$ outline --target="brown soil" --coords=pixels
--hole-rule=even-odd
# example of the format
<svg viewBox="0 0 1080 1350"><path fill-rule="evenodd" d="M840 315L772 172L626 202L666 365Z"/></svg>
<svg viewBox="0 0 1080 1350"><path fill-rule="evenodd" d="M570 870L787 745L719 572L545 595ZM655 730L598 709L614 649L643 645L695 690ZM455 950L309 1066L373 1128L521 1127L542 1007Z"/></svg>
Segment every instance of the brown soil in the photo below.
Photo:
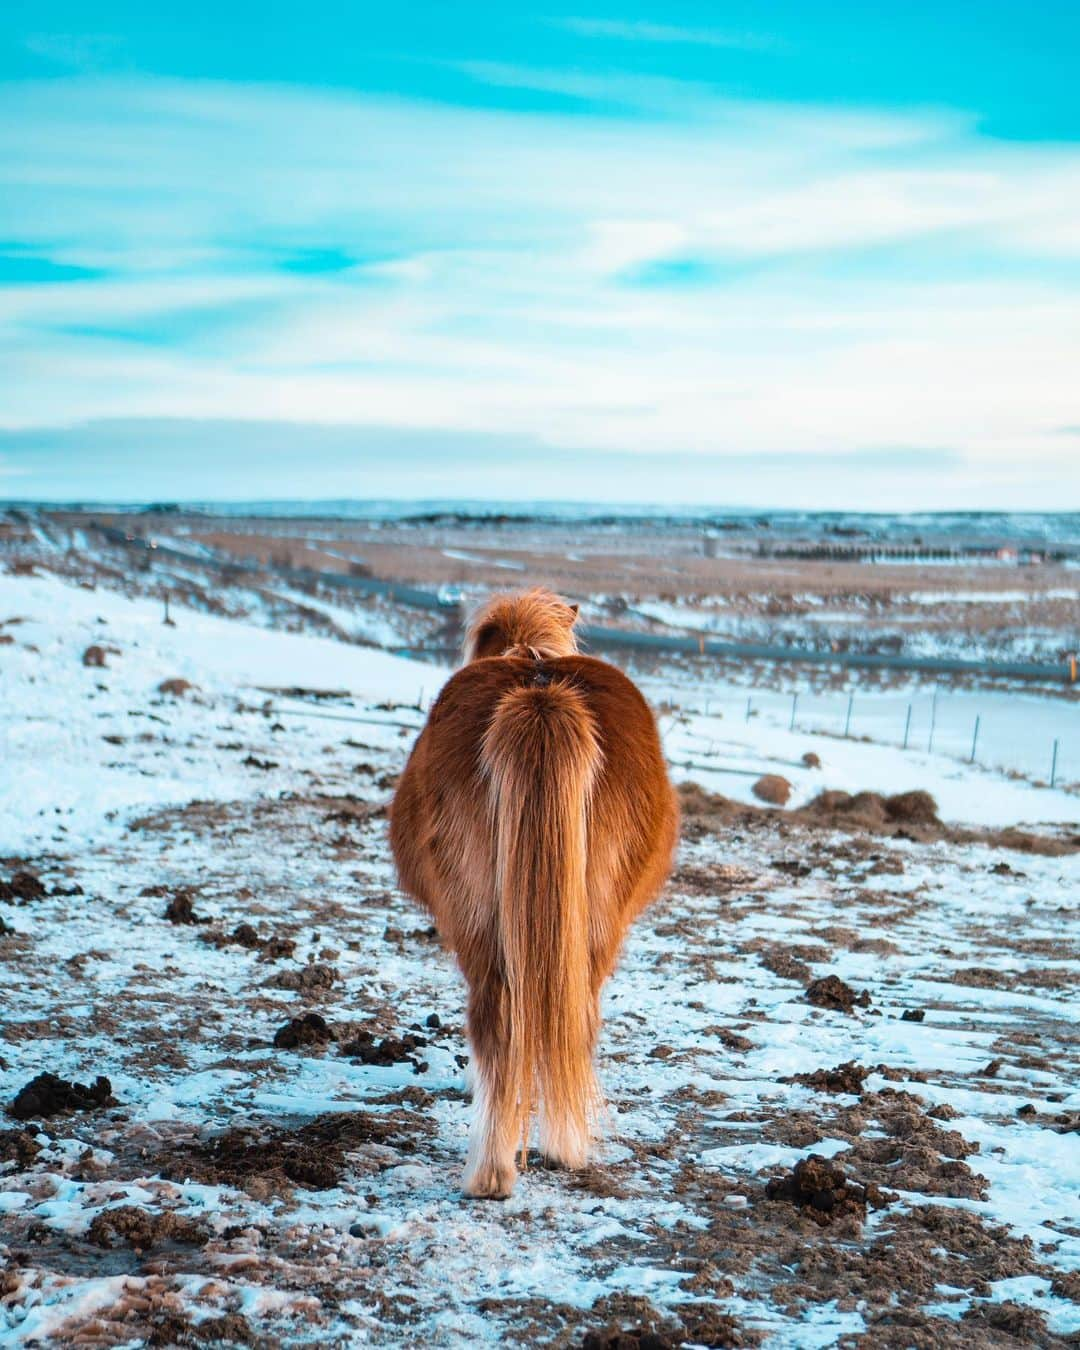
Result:
<svg viewBox="0 0 1080 1350"><path fill-rule="evenodd" d="M409 1033L403 1037L387 1036L378 1041L370 1032L363 1031L341 1047L341 1053L366 1064L387 1066L403 1062L415 1063L414 1051L425 1046L428 1042L423 1038Z"/></svg>
<svg viewBox="0 0 1080 1350"><path fill-rule="evenodd" d="M196 1322L174 1312L150 1314L146 1344L152 1347L172 1347L254 1345L269 1347L278 1345L277 1339L268 1339L261 1335L257 1339L247 1320L240 1314L234 1313L206 1318Z"/></svg>
<svg viewBox="0 0 1080 1350"><path fill-rule="evenodd" d="M848 1061L832 1069L819 1069L810 1073L798 1074L783 1081L793 1081L820 1091L834 1093L861 1094L864 1081L875 1069L857 1064L853 1061Z"/></svg>
<svg viewBox="0 0 1080 1350"><path fill-rule="evenodd" d="M272 987L310 994L331 989L339 977L335 967L326 963L312 962L300 968L283 971L269 982Z"/></svg>
<svg viewBox="0 0 1080 1350"><path fill-rule="evenodd" d="M258 952L260 961L273 961L293 958L297 944L295 939L282 933L276 933L266 937L262 936L252 924L246 921L239 924L228 934L218 930L210 930L200 939L218 947L239 946L247 950ZM318 973L309 977L309 984L305 986L301 973L294 972L296 982L294 986L280 985L284 987L329 987L324 967L319 966ZM194 922L205 922L201 918Z"/></svg>
<svg viewBox="0 0 1080 1350"><path fill-rule="evenodd" d="M210 1238L208 1230L194 1221L169 1211L154 1214L133 1205L122 1205L104 1210L93 1219L87 1233L87 1240L94 1245L106 1248L125 1243L140 1251L166 1244L187 1244L201 1246Z"/></svg>
<svg viewBox="0 0 1080 1350"><path fill-rule="evenodd" d="M319 1013L309 1012L299 1017L293 1018L279 1029L273 1039L273 1047L281 1049L295 1049L308 1046L323 1046L329 1043L333 1038L330 1026Z"/></svg>
<svg viewBox="0 0 1080 1350"><path fill-rule="evenodd" d="M759 960L764 967L781 978L791 980L806 985L812 980L812 972L810 966L786 948L779 946L768 946L760 955Z"/></svg>
<svg viewBox="0 0 1080 1350"><path fill-rule="evenodd" d="M82 658L82 663L85 667L98 668L103 668L107 665L104 647L94 644L87 647L84 652Z"/></svg>
<svg viewBox="0 0 1080 1350"><path fill-rule="evenodd" d="M279 767L278 762L268 759L261 759L249 753L241 762L244 766L267 772L271 771Z"/></svg>
<svg viewBox="0 0 1080 1350"><path fill-rule="evenodd" d="M157 687L157 692L165 696L182 697L198 687L191 682L181 677L173 677L163 680Z"/></svg>
<svg viewBox="0 0 1080 1350"><path fill-rule="evenodd" d="M751 790L759 799L771 805L784 807L790 798L792 790L792 783L781 775L767 774L758 779L753 785Z"/></svg>
<svg viewBox="0 0 1080 1350"><path fill-rule="evenodd" d="M434 1133L434 1125L424 1116L412 1111L391 1111L378 1113L356 1112L322 1115L295 1130L249 1126L229 1130L205 1142L180 1148L173 1156L161 1159L161 1175L187 1177L207 1183L240 1186L258 1199L289 1191L291 1184L310 1189L328 1189L338 1185L348 1167L347 1155L373 1145L387 1145L400 1153L414 1153L420 1142Z"/></svg>
<svg viewBox="0 0 1080 1350"><path fill-rule="evenodd" d="M752 1347L759 1343L760 1335L740 1326L735 1319L710 1302L684 1302L666 1316L660 1316L646 1303L640 1310L643 1321L629 1325L616 1315L601 1329L587 1331L578 1344L582 1350L679 1350L683 1347ZM593 1309L594 1314L608 1310L604 1306L619 1300L598 1300Z"/></svg>
<svg viewBox="0 0 1080 1350"><path fill-rule="evenodd" d="M178 890L173 896L165 910L164 917L170 923L181 925L195 925L207 921L197 916L194 910L191 892L187 890Z"/></svg>
<svg viewBox="0 0 1080 1350"><path fill-rule="evenodd" d="M9 1115L19 1120L40 1119L71 1111L91 1111L103 1106L116 1105L108 1077L100 1076L90 1085L66 1081L47 1071L40 1074L20 1090L8 1110Z"/></svg>
<svg viewBox="0 0 1080 1350"><path fill-rule="evenodd" d="M24 1167L32 1163L41 1151L42 1146L30 1131L23 1129L0 1131L0 1164L15 1162Z"/></svg>
<svg viewBox="0 0 1080 1350"><path fill-rule="evenodd" d="M830 1121L830 1131L852 1140L852 1148L844 1155L860 1175L881 1185L929 1195L979 1200L985 1198L987 1181L963 1161L980 1150L956 1131L941 1128L937 1118L923 1110L921 1100L909 1093L886 1089L876 1093L863 1092L859 1106ZM872 1120L876 1134L866 1138L865 1127Z"/></svg>
<svg viewBox="0 0 1080 1350"><path fill-rule="evenodd" d="M228 940L232 944L239 945L250 950L256 950L263 944L255 928L249 923L243 922L234 929Z"/></svg>
<svg viewBox="0 0 1080 1350"><path fill-rule="evenodd" d="M47 889L38 877L27 871L22 870L14 872L9 881L0 881L0 900L15 903L26 903L43 898L47 895Z"/></svg>
<svg viewBox="0 0 1080 1350"><path fill-rule="evenodd" d="M865 1218L868 1205L876 1209L883 1208L893 1199L872 1183L865 1185L849 1182L842 1168L815 1154L797 1162L791 1174L769 1180L765 1192L769 1200L789 1201L822 1227L838 1219L853 1217L861 1221Z"/></svg>
<svg viewBox="0 0 1080 1350"><path fill-rule="evenodd" d="M889 796L874 792L847 793L839 790L824 791L805 806L784 813L782 817L767 808L741 803L709 792L696 783L683 783L678 786L685 838L693 842L709 835L729 836L734 832L801 828L808 831L837 830L856 835L892 836L921 844L942 841L958 844L976 844L1045 856L1062 856L1080 851L1080 833L1067 828L1043 835L1012 827L976 829L947 825L937 818L936 805L928 793L917 791Z"/></svg>
<svg viewBox="0 0 1080 1350"><path fill-rule="evenodd" d="M812 982L806 989L806 999L816 1006L852 1013L856 1006L865 1008L870 1006L870 997L865 991L857 992L844 981L834 975L828 975Z"/></svg>

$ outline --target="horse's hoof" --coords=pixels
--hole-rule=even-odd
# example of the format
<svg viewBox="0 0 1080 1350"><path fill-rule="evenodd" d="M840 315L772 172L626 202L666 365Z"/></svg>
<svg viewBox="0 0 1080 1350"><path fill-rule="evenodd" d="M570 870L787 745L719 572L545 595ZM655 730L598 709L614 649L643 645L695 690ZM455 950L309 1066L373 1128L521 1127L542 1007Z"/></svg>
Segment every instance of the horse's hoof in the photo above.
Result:
<svg viewBox="0 0 1080 1350"><path fill-rule="evenodd" d="M463 1188L466 1195L476 1199L505 1200L510 1196L516 1179L516 1170L512 1165L508 1167L491 1164L479 1167L464 1179Z"/></svg>

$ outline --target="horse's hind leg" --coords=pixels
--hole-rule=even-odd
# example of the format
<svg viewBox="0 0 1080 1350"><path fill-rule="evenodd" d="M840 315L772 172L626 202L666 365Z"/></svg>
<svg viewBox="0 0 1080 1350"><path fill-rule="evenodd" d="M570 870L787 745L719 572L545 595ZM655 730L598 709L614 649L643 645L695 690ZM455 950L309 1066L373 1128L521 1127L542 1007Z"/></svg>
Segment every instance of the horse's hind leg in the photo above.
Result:
<svg viewBox="0 0 1080 1350"><path fill-rule="evenodd" d="M516 1177L515 1155L519 1140L517 1136L518 1116L516 1100L517 1083L509 1059L509 1033L506 991L501 979L493 972L486 972L482 979L471 985L468 1012L468 1030L472 1053L474 1111L463 1188L468 1195L479 1198L504 1199L510 1195Z"/></svg>

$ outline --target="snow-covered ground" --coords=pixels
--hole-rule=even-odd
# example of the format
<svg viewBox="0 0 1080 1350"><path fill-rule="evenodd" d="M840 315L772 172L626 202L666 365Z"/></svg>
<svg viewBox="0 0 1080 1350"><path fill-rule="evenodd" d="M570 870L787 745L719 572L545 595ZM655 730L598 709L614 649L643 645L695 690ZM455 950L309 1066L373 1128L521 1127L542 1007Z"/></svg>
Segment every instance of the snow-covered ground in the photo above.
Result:
<svg viewBox="0 0 1080 1350"><path fill-rule="evenodd" d="M857 1345L934 1344L1062 1344L1080 1329L1076 1017L1079 799L938 755L787 728L779 706L746 719L719 698L651 682L675 776L745 804L761 771L790 779L795 809L824 789L932 792L946 821L992 829L1024 823L1048 843L1046 852L809 826L784 811L746 811L686 790L684 847L669 892L635 929L607 995L600 1061L611 1117L598 1163L579 1177L530 1167L506 1205L467 1204L457 1191L469 1109L462 1091L462 986L419 915L394 889L382 809L423 712L447 672L346 643L285 633L176 608L166 628L159 604L40 577L1 576L0 704L0 882L29 870L45 890L0 901L0 957L6 982L0 1029L0 1106L45 1069L83 1084L107 1074L114 1103L0 1128L0 1343L177 1344L580 1344L585 1332L658 1326L673 1344ZM819 1225L764 1185L812 1152L889 1191L883 1208ZM846 1012L810 1002L807 986L831 974L870 999ZM275 1032L307 1011L329 1024L309 1045L274 1047ZM850 1062L862 1067L840 1090L790 1079ZM181 895L201 922L169 922L165 910ZM82 665L89 645L104 649L105 667ZM180 695L158 692L169 678L192 682Z"/></svg>

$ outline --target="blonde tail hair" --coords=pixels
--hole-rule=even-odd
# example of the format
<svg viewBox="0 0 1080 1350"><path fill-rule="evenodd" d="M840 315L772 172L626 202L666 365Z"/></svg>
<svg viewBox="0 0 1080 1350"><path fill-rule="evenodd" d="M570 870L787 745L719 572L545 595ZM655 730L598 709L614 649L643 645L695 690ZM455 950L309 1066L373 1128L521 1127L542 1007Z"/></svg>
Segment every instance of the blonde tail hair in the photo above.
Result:
<svg viewBox="0 0 1080 1350"><path fill-rule="evenodd" d="M602 757L595 720L579 693L567 681L538 682L503 694L482 744L482 762L489 780L495 836L498 929L505 974L508 1040L504 1073L500 1075L500 1102L491 1104L525 1151L532 1112L540 1103L542 1115L541 1147L553 1160L580 1167L587 1157L592 1117L600 1099L592 1059L597 1017L591 977L586 861L590 800Z"/></svg>

